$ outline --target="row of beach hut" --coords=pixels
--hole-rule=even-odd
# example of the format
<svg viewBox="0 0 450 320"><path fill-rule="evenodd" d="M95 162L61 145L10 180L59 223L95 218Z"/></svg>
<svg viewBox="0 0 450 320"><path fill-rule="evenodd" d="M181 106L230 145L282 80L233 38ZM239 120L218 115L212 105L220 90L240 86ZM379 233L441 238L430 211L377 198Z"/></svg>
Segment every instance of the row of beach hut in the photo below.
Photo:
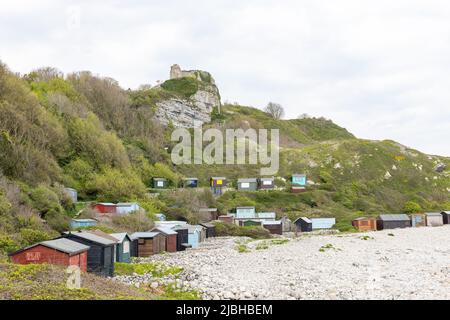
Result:
<svg viewBox="0 0 450 320"><path fill-rule="evenodd" d="M271 190L276 189L275 177L262 177L258 178L241 178L236 180L237 190L242 191ZM305 191L307 180L305 174L295 174L290 177L291 191L294 192L300 192ZM210 178L210 187L214 194L223 194L223 188L226 188L228 184L228 179L225 177L216 176ZM194 177L184 178L182 182L182 188L197 188L199 185L199 179ZM169 183L168 179L155 177L152 185L154 189L165 189L169 187Z"/></svg>
<svg viewBox="0 0 450 320"><path fill-rule="evenodd" d="M11 261L19 264L46 263L67 266L75 265L85 272L90 272L105 276L114 276L114 262L130 263L132 257L145 257L164 252L173 252L186 250L186 248L195 248L207 238L215 236L215 225L208 223L197 225L191 225L183 221L160 221L155 223L155 227L147 232L136 232L132 234L124 233L106 233L100 230L84 230L64 232L60 237L52 240L40 242L24 248L10 254Z"/></svg>
<svg viewBox="0 0 450 320"><path fill-rule="evenodd" d="M450 224L450 211L445 211L441 212L433 212L410 214L411 215L403 214L381 214L378 218L368 217L361 217L352 221L352 225L360 231L365 231L389 229L430 226L432 227L437 226L441 226L445 224Z"/></svg>

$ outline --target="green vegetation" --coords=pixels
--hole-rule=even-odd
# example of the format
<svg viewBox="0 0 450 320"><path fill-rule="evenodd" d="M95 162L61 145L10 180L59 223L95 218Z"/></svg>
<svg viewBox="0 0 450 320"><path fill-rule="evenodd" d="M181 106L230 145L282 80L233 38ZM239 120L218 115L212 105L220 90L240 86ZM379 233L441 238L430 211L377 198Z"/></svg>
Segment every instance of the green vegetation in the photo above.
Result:
<svg viewBox="0 0 450 320"><path fill-rule="evenodd" d="M258 226L248 226L243 227L232 224L220 222L214 222L216 229L216 236L239 236L248 237L254 239L264 239L272 237L271 236L268 230Z"/></svg>
<svg viewBox="0 0 450 320"><path fill-rule="evenodd" d="M335 247L331 244L325 244L327 245L323 245L319 250L319 252L325 252L329 250L340 251L342 250L340 249Z"/></svg>
<svg viewBox="0 0 450 320"><path fill-rule="evenodd" d="M417 213L422 211L422 210L421 206L417 203L413 201L409 201L405 203L404 208L404 212L407 213Z"/></svg>
<svg viewBox="0 0 450 320"><path fill-rule="evenodd" d="M64 268L57 266L44 264L34 265L17 265L5 263L0 265L0 300L112 300L131 300L154 299L155 295L133 287L124 285L92 274L82 273L82 289L69 289L66 287L67 275Z"/></svg>
<svg viewBox="0 0 450 320"><path fill-rule="evenodd" d="M164 82L161 86L164 89L170 92L185 98L188 98L197 92L199 88L199 81L192 77L185 77L177 79L171 79Z"/></svg>
<svg viewBox="0 0 450 320"><path fill-rule="evenodd" d="M154 277L160 278L169 275L176 275L184 270L180 267L168 266L162 263L156 262L149 263L115 263L115 275L131 275L135 273L141 275L150 274Z"/></svg>
<svg viewBox="0 0 450 320"><path fill-rule="evenodd" d="M195 72L195 76L169 80L156 88L142 87L137 90L123 90L114 79L98 77L89 72L78 72L65 75L52 68L38 69L25 76L19 76L0 63L0 228L0 256L32 242L53 237L68 228L70 219L83 208L73 203L63 191L62 186L76 188L80 201L138 201L146 210L148 215L133 215L128 218L118 218L106 227L116 230L144 230L152 225L154 213L165 212L169 219L182 219L196 224L203 218L197 213L200 207L217 207L223 215L237 206L256 206L257 210L276 212L278 218L286 216L293 220L300 216L317 217L335 217L337 222L334 228L343 232L355 232L350 220L362 216L376 216L381 213L390 213L450 210L450 158L430 156L390 141L368 141L355 138L350 132L327 119L304 116L300 119L279 120L256 108L227 104L213 111L212 120L205 128L225 129L230 128L280 128L280 168L276 182L279 187L289 187L289 178L292 173L305 173L311 183L305 193L295 194L280 190L265 192L228 192L216 199L208 192L178 191L166 190L157 198L150 197L152 177L163 177L169 180L171 189L177 187L184 176L197 176L202 187L207 187L209 177L220 174L226 176L232 184L237 177L259 177L259 166L247 165L187 165L173 166L169 152L174 145L170 140L171 126L166 128L154 120L157 102L173 98L190 99L197 90L209 86L213 80L207 72ZM217 234L269 238L268 230L217 224ZM447 165L443 172L435 172L437 163Z"/></svg>
<svg viewBox="0 0 450 320"><path fill-rule="evenodd" d="M285 244L289 242L289 239L273 239L269 240L259 241L255 247L256 250L263 250L267 249L272 245L280 245Z"/></svg>
<svg viewBox="0 0 450 320"><path fill-rule="evenodd" d="M274 240L270 240L270 243L274 245L280 245L288 243L290 241L287 239L272 239Z"/></svg>
<svg viewBox="0 0 450 320"><path fill-rule="evenodd" d="M247 246L246 244L241 242L236 245L236 250L240 253L245 253L250 252L250 251Z"/></svg>

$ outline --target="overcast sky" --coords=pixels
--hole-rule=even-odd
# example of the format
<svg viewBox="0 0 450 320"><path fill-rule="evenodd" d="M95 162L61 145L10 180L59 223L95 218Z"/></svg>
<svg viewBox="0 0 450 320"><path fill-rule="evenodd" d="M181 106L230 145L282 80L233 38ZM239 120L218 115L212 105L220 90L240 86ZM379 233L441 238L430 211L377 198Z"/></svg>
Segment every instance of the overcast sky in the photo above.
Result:
<svg viewBox="0 0 450 320"><path fill-rule="evenodd" d="M117 79L123 88L135 88L142 84L153 84L168 77L170 65L177 63L184 69L200 69L210 71L218 84L223 100L263 108L269 100L281 103L286 109L287 117L294 118L303 113L329 118L361 138L376 139L391 139L428 153L450 156L450 2L446 0L320 0L288 1L276 0L232 1L228 0L188 1L50 1L6 1L0 0L0 59L16 72L25 73L42 66L53 66L65 72L87 70Z"/></svg>

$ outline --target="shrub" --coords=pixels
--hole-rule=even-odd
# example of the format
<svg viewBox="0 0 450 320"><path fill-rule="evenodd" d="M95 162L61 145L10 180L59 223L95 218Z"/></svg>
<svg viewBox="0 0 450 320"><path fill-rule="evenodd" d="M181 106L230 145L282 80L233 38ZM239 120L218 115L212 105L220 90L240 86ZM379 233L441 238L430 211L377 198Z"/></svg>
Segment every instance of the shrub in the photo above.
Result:
<svg viewBox="0 0 450 320"><path fill-rule="evenodd" d="M65 231L69 229L70 221L70 217L59 211L55 210L51 210L46 214L45 219L50 227L55 230L59 232L61 232Z"/></svg>
<svg viewBox="0 0 450 320"><path fill-rule="evenodd" d="M126 230L130 232L147 231L151 229L154 225L152 220L147 217L143 211L139 211L137 212L133 212L127 215L121 216L117 216L113 217L112 221L114 225L123 230Z"/></svg>
<svg viewBox="0 0 450 320"><path fill-rule="evenodd" d="M0 234L0 252L9 253L13 252L19 249L19 244L15 241L8 235L4 234Z"/></svg>
<svg viewBox="0 0 450 320"><path fill-rule="evenodd" d="M174 275L179 273L183 271L183 268L175 266L168 266L162 263L158 262L152 262L150 263L115 263L115 275L132 275L135 273L139 275L151 274L153 278L154 277L160 278L169 275Z"/></svg>
<svg viewBox="0 0 450 320"><path fill-rule="evenodd" d="M407 213L417 213L422 211L422 210L421 206L417 203L413 201L409 201L405 203L404 208L404 212Z"/></svg>
<svg viewBox="0 0 450 320"><path fill-rule="evenodd" d="M354 227L353 227L349 221L338 221L333 227L341 232L355 232L358 230Z"/></svg>
<svg viewBox="0 0 450 320"><path fill-rule="evenodd" d="M249 237L255 239L265 239L271 237L270 232L268 230L258 226L241 227L234 224L225 223L221 222L213 222L216 227L216 236L244 236Z"/></svg>
<svg viewBox="0 0 450 320"><path fill-rule="evenodd" d="M43 185L41 185L36 188L32 189L30 193L30 197L32 201L32 206L44 216L48 212L51 210L60 211L62 210L59 200L58 195L54 191Z"/></svg>
<svg viewBox="0 0 450 320"><path fill-rule="evenodd" d="M182 78L176 79L171 79L164 82L161 86L164 89L170 92L185 98L188 98L197 92L199 87L199 84L197 80L191 77L186 77Z"/></svg>
<svg viewBox="0 0 450 320"><path fill-rule="evenodd" d="M48 240L51 238L47 233L42 231L31 229L24 228L26 229L20 229L20 235L22 239L22 245L25 246L31 245L40 242Z"/></svg>
<svg viewBox="0 0 450 320"><path fill-rule="evenodd" d="M134 198L139 198L144 196L146 190L144 184L134 172L130 170L120 170L111 168L103 169L103 172L95 175L92 180L88 185L89 193L97 195L98 200L103 201L109 201L113 202L131 200Z"/></svg>

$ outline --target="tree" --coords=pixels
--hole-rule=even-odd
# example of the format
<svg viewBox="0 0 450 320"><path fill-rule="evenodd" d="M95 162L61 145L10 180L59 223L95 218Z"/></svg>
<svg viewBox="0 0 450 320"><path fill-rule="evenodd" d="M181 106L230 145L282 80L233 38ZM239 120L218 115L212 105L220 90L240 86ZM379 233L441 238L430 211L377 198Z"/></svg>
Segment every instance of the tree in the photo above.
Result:
<svg viewBox="0 0 450 320"><path fill-rule="evenodd" d="M284 115L284 110L282 106L280 104L272 102L269 102L265 109L263 110L267 113L272 117L275 119L281 119Z"/></svg>
<svg viewBox="0 0 450 320"><path fill-rule="evenodd" d="M417 213L422 211L422 210L421 206L417 203L413 201L409 201L405 203L404 208L404 212L407 213Z"/></svg>

